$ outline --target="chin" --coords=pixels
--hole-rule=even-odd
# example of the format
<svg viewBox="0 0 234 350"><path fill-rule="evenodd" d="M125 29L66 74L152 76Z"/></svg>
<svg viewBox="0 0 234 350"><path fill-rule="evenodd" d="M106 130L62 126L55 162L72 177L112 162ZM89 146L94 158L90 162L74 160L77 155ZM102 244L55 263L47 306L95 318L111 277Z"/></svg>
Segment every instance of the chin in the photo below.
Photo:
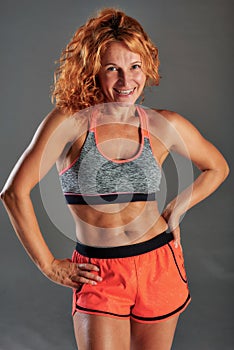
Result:
<svg viewBox="0 0 234 350"><path fill-rule="evenodd" d="M136 100L137 102L138 97L134 96L115 96L114 99L115 102L119 102L131 104L135 104Z"/></svg>

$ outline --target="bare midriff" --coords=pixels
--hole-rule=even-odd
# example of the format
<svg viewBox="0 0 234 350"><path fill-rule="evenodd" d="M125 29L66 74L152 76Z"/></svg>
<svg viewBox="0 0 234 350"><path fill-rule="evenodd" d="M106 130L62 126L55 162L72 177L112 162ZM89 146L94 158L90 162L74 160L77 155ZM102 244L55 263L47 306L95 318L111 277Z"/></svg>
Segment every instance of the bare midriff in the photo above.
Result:
<svg viewBox="0 0 234 350"><path fill-rule="evenodd" d="M75 220L76 228L76 233L78 241L86 245L104 247L126 245L138 243L146 241L165 231L168 227L167 223L164 218L160 215L157 204L154 200L149 202L136 202L124 203L97 205L69 205L69 208Z"/></svg>

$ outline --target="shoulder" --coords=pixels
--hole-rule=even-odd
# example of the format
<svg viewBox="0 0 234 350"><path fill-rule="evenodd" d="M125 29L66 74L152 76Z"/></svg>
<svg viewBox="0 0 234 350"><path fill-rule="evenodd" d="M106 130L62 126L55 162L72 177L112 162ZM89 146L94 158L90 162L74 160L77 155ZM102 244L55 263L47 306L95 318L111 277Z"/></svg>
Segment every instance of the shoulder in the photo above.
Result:
<svg viewBox="0 0 234 350"><path fill-rule="evenodd" d="M83 129L87 129L88 122L88 118L83 115L82 111L76 113L72 115L70 115L62 111L61 109L55 108L44 118L39 126L36 134L62 134L70 141L77 137L77 133L81 133Z"/></svg>
<svg viewBox="0 0 234 350"><path fill-rule="evenodd" d="M182 147L186 148L190 145L196 147L206 140L204 138L199 131L189 120L178 113L170 110L158 109L151 109L148 113L149 126L150 132L154 131L155 134L159 137L161 136L163 140L166 140L166 143L171 150L175 150Z"/></svg>
<svg viewBox="0 0 234 350"><path fill-rule="evenodd" d="M178 113L170 110L151 108L153 109L146 109L146 112L148 116L149 121L152 122L156 121L159 119L164 120L168 122L172 125L175 125L184 121L186 121L187 120Z"/></svg>
<svg viewBox="0 0 234 350"><path fill-rule="evenodd" d="M81 110L71 115L64 112L60 109L58 108L54 108L53 110L49 112L42 122L43 123L59 124L64 123L68 123L72 124L73 123L78 123L76 122L83 124L88 121L88 112L85 110Z"/></svg>
<svg viewBox="0 0 234 350"><path fill-rule="evenodd" d="M69 122L69 116L67 115L61 110L57 108L55 108L47 114L45 118L42 121L39 126L38 131L46 130L49 132L53 132L53 130L57 128L60 125L64 123L64 124Z"/></svg>
<svg viewBox="0 0 234 350"><path fill-rule="evenodd" d="M169 122L176 127L177 126L179 126L183 124L187 124L188 126L189 122L188 119L185 118L185 117L178 113L174 111L161 109L152 109L156 112L162 116Z"/></svg>
<svg viewBox="0 0 234 350"><path fill-rule="evenodd" d="M172 129L180 133L181 137L184 134L195 133L200 134L200 133L193 123L187 118L186 118L180 114L174 111L161 109L152 109L156 112L155 113L160 115L167 123L170 127Z"/></svg>
<svg viewBox="0 0 234 350"><path fill-rule="evenodd" d="M194 131L195 127L185 118L178 113L170 110L158 109L147 109L146 111L148 118L148 125L150 133L161 139L164 142L170 147L176 142L177 143L186 133Z"/></svg>
<svg viewBox="0 0 234 350"><path fill-rule="evenodd" d="M55 108L53 110L48 113L46 117L42 120L41 125L42 127L47 126L51 126L51 128L58 126L61 124L66 123L72 123L72 120L75 118L72 116L70 116L61 110L62 109Z"/></svg>

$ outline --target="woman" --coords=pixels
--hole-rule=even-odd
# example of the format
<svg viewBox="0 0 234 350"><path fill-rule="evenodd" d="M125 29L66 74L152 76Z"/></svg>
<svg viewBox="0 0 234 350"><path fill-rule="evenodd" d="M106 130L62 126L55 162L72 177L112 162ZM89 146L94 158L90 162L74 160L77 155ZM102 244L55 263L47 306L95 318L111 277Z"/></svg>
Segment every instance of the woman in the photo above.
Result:
<svg viewBox="0 0 234 350"><path fill-rule="evenodd" d="M159 68L158 51L137 21L114 9L105 9L78 30L62 54L53 92L57 107L47 116L38 129L30 145L17 163L4 188L1 195L17 234L29 255L41 271L49 278L56 283L73 288L73 309L74 329L79 350L86 349L170 349L179 315L188 305L190 298L183 262L179 223L181 216L189 209L212 193L228 176L228 165L218 150L202 136L195 127L183 117L172 111L147 110L136 104L146 85L159 85ZM43 239L30 198L31 190L56 162L63 192L76 224L77 244L72 260L55 258ZM163 163L170 151L174 151L190 159L202 172L191 186L180 193L165 208L161 215L157 206L156 194L159 189Z"/></svg>

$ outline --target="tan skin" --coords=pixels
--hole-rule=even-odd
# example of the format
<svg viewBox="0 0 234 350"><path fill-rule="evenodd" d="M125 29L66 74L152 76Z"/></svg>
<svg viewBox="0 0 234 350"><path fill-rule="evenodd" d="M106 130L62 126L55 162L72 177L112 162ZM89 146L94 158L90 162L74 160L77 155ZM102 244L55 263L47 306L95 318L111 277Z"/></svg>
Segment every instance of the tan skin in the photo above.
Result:
<svg viewBox="0 0 234 350"><path fill-rule="evenodd" d="M195 181L191 192L191 187L185 190L167 205L162 215L158 211L156 206L152 207L152 203L131 203L126 206L116 204L108 207L99 208L84 206L70 206L79 234L78 239L88 244L87 229L92 227L92 244L101 242L99 232L105 232L106 245L114 245L115 241L125 245L130 241L135 243L146 240L161 233L169 226L173 232L176 246L180 243L179 219L186 211L215 191L228 175L228 165L219 151L199 133L193 125L181 116L176 113L168 111L158 111L167 122L168 127L160 126L155 119L149 115L149 128L151 135L153 153L161 166L171 150L190 158L193 163L202 171L200 175ZM56 162L59 170L67 166L79 153L85 138L87 130L87 120L70 118L55 108L45 119L40 126L31 143L16 165L3 190L1 196L16 232L29 255L41 271L54 282L72 288L77 288L83 283L97 284L101 280L97 273L91 273L98 271L98 267L91 264L73 264L70 259L58 259L54 257L44 240L38 224L30 198L30 193L33 188ZM170 350L177 322L178 316L173 317L163 322L152 324L143 324L131 321L79 313L74 314L74 328L79 350L93 349L94 350L124 349ZM105 94L107 102L122 102L128 99L133 105L144 87L146 78L143 71L140 56L128 50L124 44L115 43L111 44L102 60L102 66L99 76L102 88ZM131 123L131 116L123 113L117 120L129 124L128 130L124 124L116 124L114 138L122 137L127 139L130 147L103 147L102 151L113 159L127 159L137 152L136 146L139 142L138 126ZM104 123L97 128L100 147L110 140L118 144L119 140L113 140L113 129ZM73 144L68 153L64 158L64 149L68 143ZM129 91L129 96L123 96L120 90ZM114 233L116 241L111 239L110 232ZM179 133L182 143L176 138ZM148 221L148 228L142 224ZM77 139L77 130L80 135ZM143 229L144 235L140 234ZM187 147L182 146L183 142Z"/></svg>

